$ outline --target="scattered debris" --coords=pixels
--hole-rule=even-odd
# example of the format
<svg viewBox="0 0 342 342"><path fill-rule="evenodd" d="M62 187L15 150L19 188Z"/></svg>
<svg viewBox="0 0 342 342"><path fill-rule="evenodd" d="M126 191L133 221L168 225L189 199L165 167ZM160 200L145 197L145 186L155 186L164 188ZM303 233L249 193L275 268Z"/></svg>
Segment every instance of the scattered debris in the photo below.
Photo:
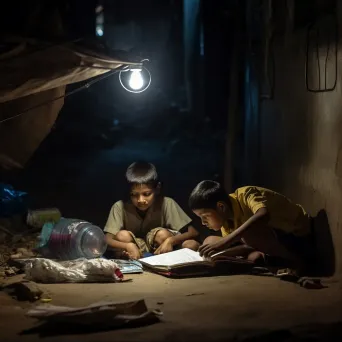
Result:
<svg viewBox="0 0 342 342"><path fill-rule="evenodd" d="M120 281L120 283L133 282L133 279L131 278L126 279L128 278L122 278Z"/></svg>
<svg viewBox="0 0 342 342"><path fill-rule="evenodd" d="M325 286L321 283L320 279L314 279L305 277L301 277L297 282L299 285L305 288L310 289L322 289L327 287Z"/></svg>
<svg viewBox="0 0 342 342"><path fill-rule="evenodd" d="M286 281L293 282L297 282L299 278L299 277L297 274L296 270L290 269L291 268L287 268L285 269L279 269L276 274L276 276L280 278L281 280Z"/></svg>
<svg viewBox="0 0 342 342"><path fill-rule="evenodd" d="M42 296L44 292L36 283L29 281L20 281L5 286L2 290L9 291L17 300L22 301L29 301L33 302L39 300Z"/></svg>
<svg viewBox="0 0 342 342"><path fill-rule="evenodd" d="M9 277L22 272L22 266L15 262L16 259L32 258L37 256L36 248L39 232L36 230L32 230L22 223L20 218L15 217L13 218L0 218L0 234L6 234L5 238L1 238L0 245L0 276L7 276Z"/></svg>
<svg viewBox="0 0 342 342"><path fill-rule="evenodd" d="M265 276L275 276L281 280L299 284L302 287L309 289L322 289L327 287L322 284L320 279L316 279L307 277L300 277L296 270L288 268L284 269L273 270L263 267L254 267L252 271L252 275Z"/></svg>
<svg viewBox="0 0 342 342"><path fill-rule="evenodd" d="M28 258L32 258L36 256L38 254L33 252L33 251L26 248L17 248L16 250L16 254L12 254L11 257L11 259Z"/></svg>
<svg viewBox="0 0 342 342"><path fill-rule="evenodd" d="M275 275L269 268L263 267L253 267L252 271L252 275L265 276L269 276L273 277Z"/></svg>
<svg viewBox="0 0 342 342"><path fill-rule="evenodd" d="M307 289L322 289L327 287L323 285L322 286L321 280L307 277L299 277L296 271L288 268L287 269L283 269L279 270L278 271L276 275L278 277L282 280L291 282L296 283L303 287Z"/></svg>
<svg viewBox="0 0 342 342"><path fill-rule="evenodd" d="M4 273L5 271L5 275L8 276L13 276L19 273L20 270L18 268L14 267L6 267Z"/></svg>
<svg viewBox="0 0 342 342"><path fill-rule="evenodd" d="M185 295L187 296L192 296L203 295L206 293L192 293L190 294Z"/></svg>
<svg viewBox="0 0 342 342"><path fill-rule="evenodd" d="M14 259L10 258L7 263L7 266L12 267L14 267L20 271L17 273L23 273L25 268L25 265L28 259Z"/></svg>
<svg viewBox="0 0 342 342"><path fill-rule="evenodd" d="M40 302L41 301L43 303L48 303L52 301L52 298L41 298Z"/></svg>

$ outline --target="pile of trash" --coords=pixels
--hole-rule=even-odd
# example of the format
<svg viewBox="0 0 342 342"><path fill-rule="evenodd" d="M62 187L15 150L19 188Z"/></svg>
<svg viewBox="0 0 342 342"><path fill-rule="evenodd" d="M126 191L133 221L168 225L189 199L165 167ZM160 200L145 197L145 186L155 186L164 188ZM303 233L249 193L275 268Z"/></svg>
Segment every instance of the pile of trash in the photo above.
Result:
<svg viewBox="0 0 342 342"><path fill-rule="evenodd" d="M23 218L23 215L27 209L27 193L20 191L16 191L11 185L0 183L0 277L15 275L19 271L14 267L9 267L8 263L12 256L29 257L35 256L34 247L36 243L37 232L31 230L26 224Z"/></svg>
<svg viewBox="0 0 342 342"><path fill-rule="evenodd" d="M55 261L44 258L35 258L31 259L28 259L25 264L25 279L31 281L42 283L77 283L92 282L90 283L98 282L119 282L123 280L123 275L118 265L114 261L100 258L94 259L87 259L83 258L67 261Z"/></svg>
<svg viewBox="0 0 342 342"><path fill-rule="evenodd" d="M96 277L105 278L110 274L108 281L119 280L121 275L115 272L119 268L115 263L105 259L99 260L105 251L107 246L105 242L103 231L98 227L84 220L63 218L61 212L56 208L30 210L25 192L14 190L11 185L0 183L0 277L4 278L25 272L29 279L35 278L43 282L49 279L53 282L64 281L75 282L88 281ZM76 260L80 261L66 266L56 261L63 261Z"/></svg>
<svg viewBox="0 0 342 342"><path fill-rule="evenodd" d="M125 281L123 274L142 273L142 267L141 263L125 260L109 260L101 258L107 247L102 229L85 220L64 218L58 208L31 210L28 205L23 205L25 193L16 191L9 185L0 184L0 278L8 278L24 272L24 282L20 281L18 285L20 295L23 291L30 294L30 298L39 298L36 283L68 283L91 282L118 282Z"/></svg>
<svg viewBox="0 0 342 342"><path fill-rule="evenodd" d="M37 242L39 238L40 232L27 226L23 223L19 224L18 216L13 218L0 218L0 277L12 276L20 272L19 268L18 268L11 263L12 260L24 258L30 258L38 256L38 252L36 250Z"/></svg>
<svg viewBox="0 0 342 342"><path fill-rule="evenodd" d="M20 269L11 263L12 260L20 258L29 258L36 257L38 254L36 248L40 230L27 224L26 219L28 208L28 197L26 192L16 190L9 184L0 183L0 278L12 276L21 272Z"/></svg>

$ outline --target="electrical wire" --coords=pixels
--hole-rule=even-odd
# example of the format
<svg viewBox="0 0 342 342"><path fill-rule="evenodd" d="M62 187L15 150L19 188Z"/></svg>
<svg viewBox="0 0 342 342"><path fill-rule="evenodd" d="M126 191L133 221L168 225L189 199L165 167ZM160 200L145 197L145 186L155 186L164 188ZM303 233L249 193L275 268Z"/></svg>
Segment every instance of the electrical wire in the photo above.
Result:
<svg viewBox="0 0 342 342"><path fill-rule="evenodd" d="M319 31L320 30L316 29L316 54L317 62L318 74L318 78L319 90L321 87L321 70L320 66L319 49L319 37L320 39Z"/></svg>
<svg viewBox="0 0 342 342"><path fill-rule="evenodd" d="M71 91L65 94L52 99L41 103L26 109L23 111L13 116L4 119L0 121L0 124L4 123L17 118L30 111L38 108L45 105L56 101L70 96L81 91L85 89L87 89L94 84L115 74L127 68L126 64L125 66L118 68L99 77L89 82L88 82L82 86Z"/></svg>
<svg viewBox="0 0 342 342"><path fill-rule="evenodd" d="M330 36L329 34L327 45L327 52L325 60L325 88L327 88L327 67L329 54L330 48Z"/></svg>
<svg viewBox="0 0 342 342"><path fill-rule="evenodd" d="M332 24L334 28L329 30L329 33L327 41L327 49L325 58L324 73L324 87L321 87L321 68L319 54L319 27L314 27L318 24L315 22L308 27L307 36L306 48L305 79L306 87L307 91L316 93L323 92L329 92L335 90L337 83L337 78L338 68L337 64L338 58L338 22L335 14L333 17ZM318 76L318 85L317 89L310 87L309 82L309 51L311 46L312 32L316 29L316 40L315 49L317 62ZM327 68L329 56L332 44L334 44L335 51L334 52L334 64L335 62L334 75L335 75L333 84L329 89L327 86ZM333 39L330 38L334 35Z"/></svg>

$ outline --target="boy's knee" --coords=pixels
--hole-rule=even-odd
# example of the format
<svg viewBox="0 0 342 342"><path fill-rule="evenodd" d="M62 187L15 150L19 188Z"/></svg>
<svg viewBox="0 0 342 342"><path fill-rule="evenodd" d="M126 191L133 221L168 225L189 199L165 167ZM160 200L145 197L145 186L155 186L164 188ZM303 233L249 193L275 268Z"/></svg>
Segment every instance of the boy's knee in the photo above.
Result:
<svg viewBox="0 0 342 342"><path fill-rule="evenodd" d="M133 240L132 236L130 232L126 230L120 230L115 236L115 238L117 241L124 242L128 243L133 241Z"/></svg>
<svg viewBox="0 0 342 342"><path fill-rule="evenodd" d="M197 251L200 245L200 243L195 240L187 240L182 243L182 248L187 248L192 250Z"/></svg>
<svg viewBox="0 0 342 342"><path fill-rule="evenodd" d="M265 259L265 257L264 253L258 251L254 251L250 253L247 258L248 260L253 262L256 263L264 263Z"/></svg>
<svg viewBox="0 0 342 342"><path fill-rule="evenodd" d="M171 232L164 228L161 228L156 234L154 238L154 242L159 245L161 245L165 240L174 235Z"/></svg>
<svg viewBox="0 0 342 342"><path fill-rule="evenodd" d="M223 238L219 236L209 236L203 241L203 245L208 244L212 244L217 242Z"/></svg>

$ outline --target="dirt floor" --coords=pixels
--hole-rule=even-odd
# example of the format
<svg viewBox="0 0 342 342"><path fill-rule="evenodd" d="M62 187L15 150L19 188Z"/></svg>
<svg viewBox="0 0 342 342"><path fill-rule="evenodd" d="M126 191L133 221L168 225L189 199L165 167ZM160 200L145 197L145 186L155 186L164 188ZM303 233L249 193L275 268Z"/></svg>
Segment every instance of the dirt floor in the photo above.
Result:
<svg viewBox="0 0 342 342"><path fill-rule="evenodd" d="M143 327L108 331L89 334L64 332L58 327L47 332L31 329L37 325L35 321L24 315L33 304L17 301L4 292L0 292L0 341L35 341L41 338L47 341L60 341L61 337L69 341L186 341L246 341L246 336L253 335L253 341L300 341L291 335L289 327L306 326L293 333L297 336L305 333L306 329L315 336L324 336L311 341L334 341L327 335L334 332L338 341L342 341L342 283L328 282L328 288L320 290L307 290L295 284L284 282L274 278L250 276L233 276L174 280L146 273L130 277L134 280L130 283L112 284L83 284L41 285L50 294L54 305L82 306L100 301L126 301L145 299L149 307L161 309L164 313L161 323ZM174 198L190 215L187 205L188 194L201 179L212 179L219 169L217 146L199 146L185 145L175 146L173 152L166 153L159 141L134 142L130 141L114 148L100 151L82 148L83 153L70 148L70 154L57 153L61 147L56 143L37 154L14 184L18 189L28 191L34 208L57 206L65 216L86 219L103 227L111 204L127 195L127 188L123 181L126 168L131 162L141 159L147 159L156 164L162 178L165 194Z"/></svg>
<svg viewBox="0 0 342 342"><path fill-rule="evenodd" d="M317 290L308 290L291 283L284 282L275 278L251 276L227 276L207 278L179 279L169 279L156 275L145 273L140 275L128 276L134 280L127 283L105 284L74 284L42 285L41 287L50 293L53 305L82 306L101 301L126 301L145 299L149 308L158 308L165 312L161 322L149 326L84 334L80 331L72 334L61 331L58 327L48 332L40 330L30 331L36 324L35 320L25 317L26 312L33 304L17 301L4 292L0 292L0 340L8 342L13 341L35 341L40 338L49 341L60 341L61 335L69 341L162 341L245 341L249 335L254 336L252 341L298 341L288 329L297 326L301 328L294 330L293 334L306 334L323 335L322 339L313 339L313 341L334 340L329 334L336 336L336 341L342 338L342 284L337 282L327 282L328 288Z"/></svg>

